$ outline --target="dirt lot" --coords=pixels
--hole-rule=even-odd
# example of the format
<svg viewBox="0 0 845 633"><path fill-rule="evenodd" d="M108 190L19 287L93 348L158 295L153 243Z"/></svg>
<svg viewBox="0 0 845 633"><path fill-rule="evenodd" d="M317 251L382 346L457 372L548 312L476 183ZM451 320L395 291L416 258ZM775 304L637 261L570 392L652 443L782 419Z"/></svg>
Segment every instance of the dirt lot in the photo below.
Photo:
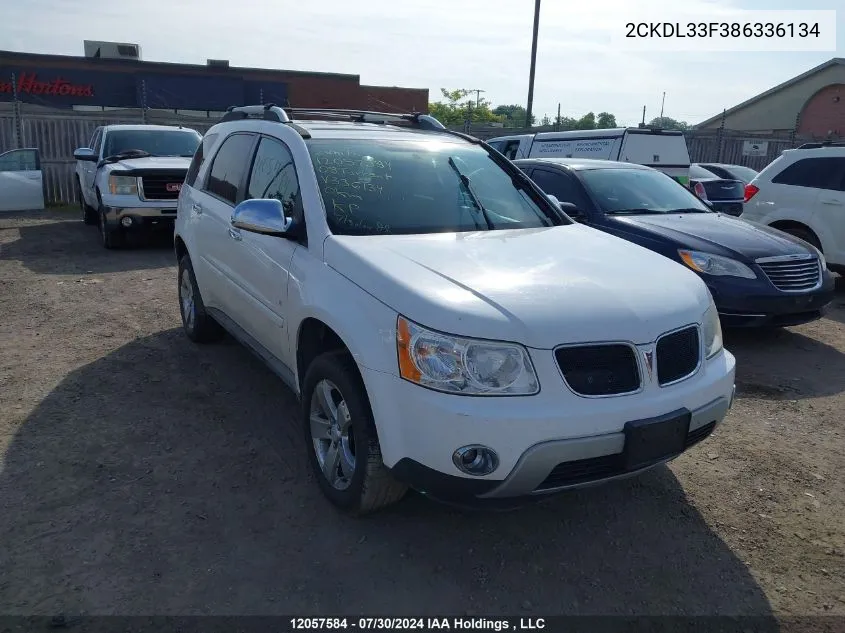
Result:
<svg viewBox="0 0 845 633"><path fill-rule="evenodd" d="M462 512L412 495L394 509L357 521L340 516L323 500L307 469L291 393L243 348L231 341L201 348L190 343L179 329L174 258L167 244L116 252L104 251L94 228L83 226L75 211L0 215L0 614L320 614L325 612L423 614L844 614L845 607L845 283L828 319L775 333L730 334L727 347L738 356L738 403L719 433L670 465L633 480L557 496L545 503L509 513Z"/></svg>

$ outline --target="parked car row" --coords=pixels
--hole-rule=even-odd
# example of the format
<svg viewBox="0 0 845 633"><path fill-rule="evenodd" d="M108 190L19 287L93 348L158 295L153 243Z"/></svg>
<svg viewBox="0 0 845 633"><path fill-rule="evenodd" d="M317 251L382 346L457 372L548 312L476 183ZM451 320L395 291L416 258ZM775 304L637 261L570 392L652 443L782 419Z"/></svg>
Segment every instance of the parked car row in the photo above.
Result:
<svg viewBox="0 0 845 633"><path fill-rule="evenodd" d="M713 433L733 404L735 360L722 344L722 325L788 325L818 318L831 298L833 282L820 249L788 233L716 212L692 192L677 166L652 167L608 158L631 157L642 136L675 143L678 135L627 131L610 139L610 153L601 159L538 156L534 146L549 148L557 140L515 138L526 157L507 157L492 145L446 129L430 116L251 106L234 108L203 136L181 129L182 138L163 138L175 128L101 129L77 158L94 172L80 171L80 210L88 223L95 207L106 247L118 245L115 232L172 218L178 269L179 306L186 335L196 343L212 343L228 333L261 358L301 399L301 425L313 471L325 496L341 509L360 515L399 501L409 487L447 502L500 505L638 473L674 458ZM679 147L650 154L656 163Z"/></svg>

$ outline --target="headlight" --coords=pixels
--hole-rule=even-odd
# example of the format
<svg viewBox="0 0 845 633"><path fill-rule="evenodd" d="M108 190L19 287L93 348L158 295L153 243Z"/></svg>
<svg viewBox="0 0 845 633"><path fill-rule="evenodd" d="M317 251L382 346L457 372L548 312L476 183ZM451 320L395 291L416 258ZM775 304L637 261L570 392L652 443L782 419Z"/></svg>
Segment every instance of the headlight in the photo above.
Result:
<svg viewBox="0 0 845 633"><path fill-rule="evenodd" d="M137 177L125 176L109 175L109 190L112 195L137 195L138 191L137 182Z"/></svg>
<svg viewBox="0 0 845 633"><path fill-rule="evenodd" d="M816 253L818 256L821 267L823 274L827 267L826 262L826 260L822 252L818 249L810 245Z"/></svg>
<svg viewBox="0 0 845 633"><path fill-rule="evenodd" d="M710 305L704 314L702 320L702 331L704 342L705 357L708 359L719 353L723 347L723 339L721 326L717 309L711 295L710 301Z"/></svg>
<svg viewBox="0 0 845 633"><path fill-rule="evenodd" d="M679 250L678 252L683 262L689 267L697 272L717 276L731 276L751 279L755 279L756 275L753 270L746 265L736 260L718 255L695 251L685 250Z"/></svg>
<svg viewBox="0 0 845 633"><path fill-rule="evenodd" d="M429 330L400 316L397 323L397 346L400 374L406 380L439 391L467 395L532 395L539 392L539 383L526 349L520 345L452 336Z"/></svg>

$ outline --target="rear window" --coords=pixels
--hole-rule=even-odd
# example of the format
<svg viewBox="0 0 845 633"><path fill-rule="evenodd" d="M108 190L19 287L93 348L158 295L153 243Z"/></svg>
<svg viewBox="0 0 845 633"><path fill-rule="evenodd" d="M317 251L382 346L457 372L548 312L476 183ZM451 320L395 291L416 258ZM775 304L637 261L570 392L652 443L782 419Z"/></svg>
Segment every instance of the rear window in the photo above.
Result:
<svg viewBox="0 0 845 633"><path fill-rule="evenodd" d="M801 159L785 168L772 179L772 183L803 187L835 190L840 189L842 180L845 175L845 158L829 157L818 157Z"/></svg>
<svg viewBox="0 0 845 633"><path fill-rule="evenodd" d="M328 225L333 233L343 235L410 234L541 227L564 223L558 216L548 215L535 199L540 197L517 187L509 174L495 162L484 148L475 145L429 140L416 141L321 139L310 139L307 143L326 210ZM487 219L479 209L476 200L486 212Z"/></svg>

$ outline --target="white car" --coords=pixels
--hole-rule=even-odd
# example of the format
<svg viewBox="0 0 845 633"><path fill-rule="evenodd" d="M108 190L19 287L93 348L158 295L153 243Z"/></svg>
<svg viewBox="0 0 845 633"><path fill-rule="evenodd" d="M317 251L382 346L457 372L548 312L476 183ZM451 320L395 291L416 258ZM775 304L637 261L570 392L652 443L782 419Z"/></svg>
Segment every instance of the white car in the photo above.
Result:
<svg viewBox="0 0 845 633"><path fill-rule="evenodd" d="M204 136L180 194L175 232L181 314L187 335L197 343L219 339L225 330L257 354L300 397L302 430L320 487L332 503L354 514L367 512L399 500L409 486L442 501L486 504L535 496L638 472L673 458L706 436L723 420L734 398L735 358L723 348L718 314L705 284L691 270L633 244L573 222L505 157L479 141L447 130L432 117L343 111L283 110L274 106L234 108Z"/></svg>
<svg viewBox="0 0 845 633"><path fill-rule="evenodd" d="M73 153L76 160L75 178L82 219L86 224L99 225L103 247L114 249L123 246L126 236L153 229L172 230L176 213L176 202L186 173L201 137L197 131L179 126L141 125L110 125L96 128L88 147L79 148Z"/></svg>
<svg viewBox="0 0 845 633"><path fill-rule="evenodd" d="M786 150L763 170L746 186L744 208L741 219L771 226L803 239L823 253L829 269L845 275L845 143L810 143L793 150Z"/></svg>

